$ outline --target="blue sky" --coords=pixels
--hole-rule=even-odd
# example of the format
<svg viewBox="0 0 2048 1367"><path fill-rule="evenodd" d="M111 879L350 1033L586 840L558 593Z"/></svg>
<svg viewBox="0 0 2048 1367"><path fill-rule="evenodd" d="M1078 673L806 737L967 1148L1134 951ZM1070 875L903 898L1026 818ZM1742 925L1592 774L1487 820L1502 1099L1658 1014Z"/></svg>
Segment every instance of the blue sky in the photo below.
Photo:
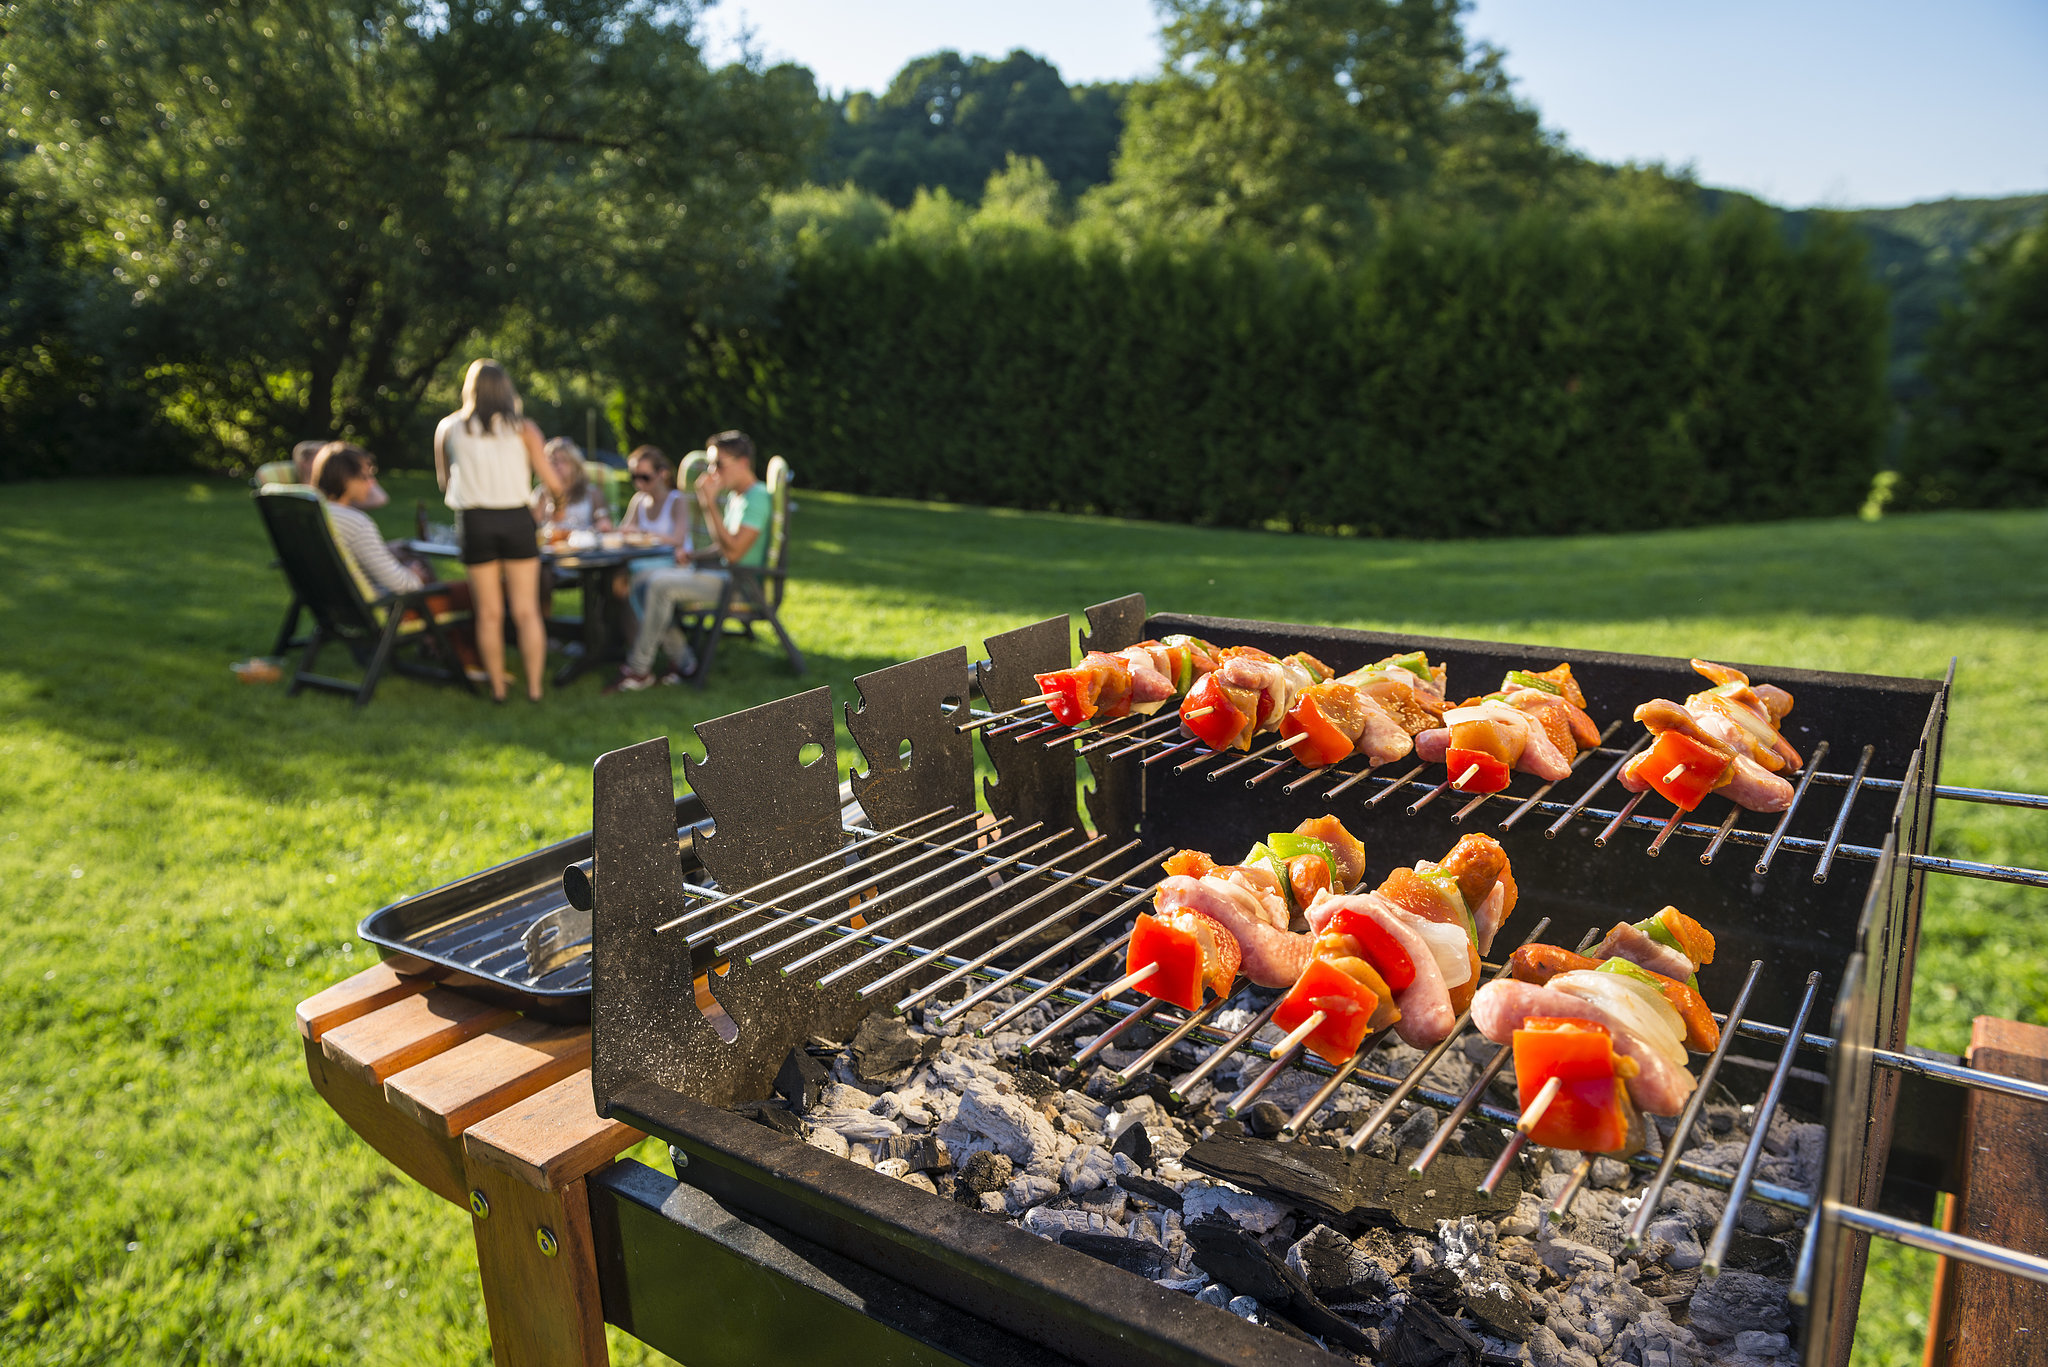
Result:
<svg viewBox="0 0 2048 1367"><path fill-rule="evenodd" d="M1479 0L1467 18L1468 33L1504 47L1519 90L1573 146L1598 158L1690 164L1704 183L1746 190L1791 207L1892 205L1955 195L1992 196L2048 190L2048 0L1946 0L1939 4L1870 0L1720 0L1704 6L1641 0ZM742 24L766 58L801 61L831 90L880 89L908 58L944 48L993 55L1019 46L1052 59L1070 81L1130 79L1156 68L1160 55L1151 0L1038 0L1024 5L965 0L723 0L704 20L714 54L729 55Z"/></svg>

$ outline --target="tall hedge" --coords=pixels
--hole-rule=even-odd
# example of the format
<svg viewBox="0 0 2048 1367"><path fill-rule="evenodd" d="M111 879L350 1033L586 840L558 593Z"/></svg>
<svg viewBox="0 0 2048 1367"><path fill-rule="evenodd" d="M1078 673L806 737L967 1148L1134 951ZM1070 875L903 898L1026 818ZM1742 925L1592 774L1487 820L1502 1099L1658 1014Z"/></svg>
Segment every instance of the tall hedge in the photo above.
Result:
<svg viewBox="0 0 2048 1367"><path fill-rule="evenodd" d="M1916 406L1897 499L1905 507L2006 507L2048 505L2048 225L1993 244L1965 269L1964 299L1939 322L1931 337L1926 365L1930 391Z"/></svg>
<svg viewBox="0 0 2048 1367"><path fill-rule="evenodd" d="M735 424L789 458L806 486L1179 521L1431 537L1551 534L1848 513L1866 496L1883 422L1884 300L1861 274L1861 244L1844 231L1818 230L1793 245L1761 214L1733 212L1709 221L1673 217L1599 223L1526 222L1494 234L1392 236L1347 274L1251 248L1100 250L1045 233L992 249L891 240L855 251L814 250L797 259L772 327L717 337L673 390L629 395L628 419L646 434L683 444Z"/></svg>

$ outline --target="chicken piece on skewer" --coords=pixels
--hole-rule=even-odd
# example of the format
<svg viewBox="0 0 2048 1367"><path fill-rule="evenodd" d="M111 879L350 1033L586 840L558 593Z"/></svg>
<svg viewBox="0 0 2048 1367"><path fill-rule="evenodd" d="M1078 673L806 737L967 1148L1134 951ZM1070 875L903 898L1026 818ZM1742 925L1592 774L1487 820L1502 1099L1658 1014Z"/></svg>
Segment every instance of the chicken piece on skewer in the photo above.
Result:
<svg viewBox="0 0 2048 1367"><path fill-rule="evenodd" d="M1232 942L1231 977L1241 969L1256 984L1278 987L1297 981L1310 956L1309 937L1291 932L1295 898L1303 905L1333 888L1350 889L1365 872L1364 846L1335 818L1327 815L1302 821L1293 832L1271 834L1237 865L1218 865L1202 851L1178 850L1165 861L1166 877L1154 897L1154 912L1139 922L1147 942L1146 963L1160 937L1145 919L1182 928L1184 916L1200 918L1184 924L1192 935L1203 924L1217 926ZM1142 967L1138 935L1134 933L1129 960L1130 972ZM1201 960L1213 967L1222 961L1216 952L1205 951ZM1214 989L1220 995L1228 991L1228 977ZM1184 985L1187 976L1179 971L1172 981ZM1145 986L1154 996L1166 994Z"/></svg>
<svg viewBox="0 0 2048 1367"><path fill-rule="evenodd" d="M1687 1051L1709 1052L1720 1042L1720 1030L1692 978L1692 970L1713 960L1713 935L1673 907L1641 922L1616 925L1590 957L1549 945L1522 946L1509 958L1510 977L1486 983L1472 1001L1473 1023L1490 1041L1513 1046L1525 1130L1539 1143L1601 1153L1631 1153L1642 1142L1634 1111L1675 1116L1697 1085L1687 1066Z"/></svg>
<svg viewBox="0 0 2048 1367"><path fill-rule="evenodd" d="M1216 649L1198 638L1180 635L1140 643L1115 653L1092 651L1074 668L1034 676L1054 720L1068 726L1155 714L1169 701L1185 695L1197 680L1214 668Z"/></svg>
<svg viewBox="0 0 2048 1367"><path fill-rule="evenodd" d="M1599 744L1599 729L1584 709L1585 698L1567 663L1539 673L1511 669L1498 691L1444 712L1444 726L1416 736L1415 753L1426 762L1445 761L1458 791L1484 793L1506 789L1512 772L1520 769L1552 783L1568 775L1578 753Z"/></svg>
<svg viewBox="0 0 2048 1367"><path fill-rule="evenodd" d="M1627 958L1606 959L1590 957L1556 946L1536 944L1519 947L1509 958L1510 974L1516 980L1542 986L1564 971L1598 971L1613 963L1624 964L1634 971L1645 975L1678 1013L1686 1028L1685 1044L1691 1052L1710 1053L1719 1043L1720 1029L1704 999L1690 982L1646 969Z"/></svg>
<svg viewBox="0 0 2048 1367"><path fill-rule="evenodd" d="M1302 651L1281 659L1255 647L1228 647L1218 652L1216 667L1195 684L1179 707L1184 730L1213 750L1248 749L1252 736L1277 728L1304 689L1331 677L1330 667Z"/></svg>
<svg viewBox="0 0 2048 1367"><path fill-rule="evenodd" d="M1639 705L1633 716L1655 735L1655 743L1625 767L1620 780L1632 793L1652 789L1686 811L1692 811L1710 794L1718 792L1740 807L1763 813L1781 812L1790 805L1795 791L1784 775L1800 771L1804 760L1778 731L1793 705L1791 694L1769 685L1752 685L1741 671L1695 658L1691 665L1716 686L1688 697L1683 706L1661 698Z"/></svg>
<svg viewBox="0 0 2048 1367"><path fill-rule="evenodd" d="M1480 956L1515 903L1517 891L1506 854L1490 836L1470 835L1461 839L1440 864L1422 860L1412 868L1396 868L1373 893L1322 897L1308 909L1309 924L1320 934L1342 924L1358 925L1357 917L1367 918L1399 945L1413 967L1412 979L1395 988L1395 1004L1402 1014L1396 1027L1405 1042L1426 1048L1444 1038L1471 1000L1478 983ZM1394 979L1386 964L1374 964L1391 986Z"/></svg>

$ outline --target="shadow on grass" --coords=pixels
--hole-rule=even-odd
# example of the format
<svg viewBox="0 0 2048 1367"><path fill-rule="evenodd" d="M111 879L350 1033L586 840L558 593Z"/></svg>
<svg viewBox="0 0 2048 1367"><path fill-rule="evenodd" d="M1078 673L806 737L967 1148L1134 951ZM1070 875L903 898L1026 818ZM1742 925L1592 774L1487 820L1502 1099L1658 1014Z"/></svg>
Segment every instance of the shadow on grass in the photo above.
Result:
<svg viewBox="0 0 2048 1367"><path fill-rule="evenodd" d="M799 679L770 639L722 644L711 686L599 697L607 672L594 671L535 708L516 696L507 706L392 677L362 713L336 697L240 687L224 669L229 660L267 648L286 597L244 489L224 481L17 485L0 517L0 602L11 646L0 672L6 710L67 732L111 764L148 742L162 761L217 771L258 794L297 792L311 771L336 791L372 798L398 784L462 779L486 752L492 764L585 765L602 752L661 733L690 748L689 724L822 684L849 702L854 676L954 642L937 638L967 622L989 631L1139 590L1156 609L1353 624L1512 623L1529 635L1634 619L1855 617L2038 624L2048 609L2048 515L2037 513L1791 524L1568 540L1437 543L1378 542L1178 527L803 494L796 516L788 622L813 668ZM431 487L419 476L397 476L385 529L400 535Z"/></svg>

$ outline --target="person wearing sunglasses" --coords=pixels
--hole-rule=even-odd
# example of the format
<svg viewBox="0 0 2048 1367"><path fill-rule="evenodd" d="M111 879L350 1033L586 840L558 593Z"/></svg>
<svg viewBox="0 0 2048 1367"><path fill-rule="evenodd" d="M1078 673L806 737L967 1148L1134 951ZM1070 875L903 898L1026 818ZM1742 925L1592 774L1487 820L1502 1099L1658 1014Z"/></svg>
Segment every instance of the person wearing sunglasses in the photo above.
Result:
<svg viewBox="0 0 2048 1367"><path fill-rule="evenodd" d="M673 465L662 451L650 445L641 445L631 453L628 461L635 490L626 510L620 530L627 533L638 533L653 537L672 547L687 547L688 536L687 501L673 483ZM665 563L671 558L665 555L659 558Z"/></svg>

